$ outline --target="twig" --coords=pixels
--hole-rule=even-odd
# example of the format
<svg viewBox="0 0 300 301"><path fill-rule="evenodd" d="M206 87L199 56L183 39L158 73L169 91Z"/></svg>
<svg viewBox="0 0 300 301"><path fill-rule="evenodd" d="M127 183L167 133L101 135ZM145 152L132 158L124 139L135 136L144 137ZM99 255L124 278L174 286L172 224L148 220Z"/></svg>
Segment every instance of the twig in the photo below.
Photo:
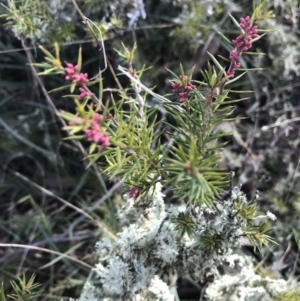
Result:
<svg viewBox="0 0 300 301"><path fill-rule="evenodd" d="M99 227L114 240L116 240L116 236L101 222L98 220L96 220L90 215L83 210L77 207L46 189L33 182L26 177L17 172L13 172L14 175L19 178L28 183L40 191L44 193L44 194L54 198L62 203L67 206L84 216L90 220L96 225Z"/></svg>
<svg viewBox="0 0 300 301"><path fill-rule="evenodd" d="M122 31L127 32L137 31L140 30L158 28L165 28L174 27L177 25L175 24L154 24L150 25L143 25L145 26L126 28L122 29ZM95 39L83 39L81 40L76 40L69 42L58 43L60 44L58 45L64 46L80 44L93 43L94 43ZM35 47L26 47L25 49L23 48L17 48L5 50L1 50L0 53L1 54L9 53L20 52L28 50L33 50L37 48ZM113 37L105 37L104 41L114 39L114 35ZM47 47L48 44L43 45Z"/></svg>
<svg viewBox="0 0 300 301"><path fill-rule="evenodd" d="M290 118L292 119L285 120L279 123L276 122L272 124L263 126L261 129L262 131L266 131L270 129L271 128L277 127L288 124L293 122L300 121L300 117L296 117L294 118Z"/></svg>
<svg viewBox="0 0 300 301"><path fill-rule="evenodd" d="M113 192L119 188L120 188L123 183L123 181L121 180L118 182L113 186L97 201L91 206L87 209L91 210L91 211L96 209L97 208L110 197ZM84 216L80 216L71 224L68 230L68 232L71 232L72 234L72 231L80 222L84 220Z"/></svg>
<svg viewBox="0 0 300 301"><path fill-rule="evenodd" d="M105 65L104 69L100 70L98 74L94 78L93 76L92 80L96 78L102 74L107 68L107 59L105 49L104 41L101 30L99 28L94 22L85 16L79 7L76 1L77 0L72 0L73 4L78 12L82 19L84 24L86 24L92 33L100 48L99 51L103 50L104 61ZM100 41L91 26L90 23L94 25L97 29L100 35Z"/></svg>
<svg viewBox="0 0 300 301"><path fill-rule="evenodd" d="M26 249L35 250L43 252L45 252L57 255L61 257L64 257L68 259L78 263L90 269L92 269L94 268L90 265L78 259L63 253L44 248L32 246L20 244L6 244L0 243L0 247L9 248L22 248Z"/></svg>
<svg viewBox="0 0 300 301"><path fill-rule="evenodd" d="M82 242L84 240L93 238L97 235L95 234L89 234L73 236L72 238L68 237L65 236L68 235L68 230L63 233L59 235L53 235L52 237L35 242L29 245L37 247L50 243L61 242L73 242L78 241ZM0 264L4 262L7 262L10 258L19 254L23 252L22 250L17 250L12 253L9 253L4 256L3 255L0 259Z"/></svg>
<svg viewBox="0 0 300 301"><path fill-rule="evenodd" d="M290 194L293 187L296 176L296 174L300 164L300 156L299 156L297 165L294 171L294 172L291 185L290 185L288 193L285 199L285 201L286 203L289 199Z"/></svg>
<svg viewBox="0 0 300 301"><path fill-rule="evenodd" d="M36 81L40 87L46 100L52 111L56 116L59 120L63 127L66 127L67 125L63 118L59 116L59 112L53 102L46 89L42 80L33 64L34 64L34 60L30 52L31 51L25 50L28 61L29 61L31 70L34 77ZM73 140L72 143L79 149L83 156L83 157L87 157L87 154L81 143L78 141ZM104 190L106 190L106 186L103 181L103 180L100 176L97 168L95 165L91 165L98 179ZM23 39L21 39L21 42L24 49L27 49L27 45ZM83 161L84 166L87 168L88 165L87 165L85 161Z"/></svg>
<svg viewBox="0 0 300 301"><path fill-rule="evenodd" d="M117 66L119 67L117 69L119 70L125 75L131 79L134 83L139 85L141 88L142 89L151 95L155 98L166 104L172 104L172 102L168 99L160 95L155 93L144 85L137 79L135 78L121 66ZM180 112L184 112L184 109L181 107L177 105L172 105Z"/></svg>

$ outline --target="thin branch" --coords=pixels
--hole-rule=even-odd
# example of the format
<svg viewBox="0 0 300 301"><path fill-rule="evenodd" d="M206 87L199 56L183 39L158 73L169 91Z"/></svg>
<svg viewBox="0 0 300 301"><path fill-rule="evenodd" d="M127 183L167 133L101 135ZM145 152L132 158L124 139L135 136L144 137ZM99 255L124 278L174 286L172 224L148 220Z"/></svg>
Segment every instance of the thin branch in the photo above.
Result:
<svg viewBox="0 0 300 301"><path fill-rule="evenodd" d="M157 94L150 89L148 88L144 85L137 79L135 78L121 66L118 66L118 70L119 70L125 75L131 79L134 83L139 85L141 88L141 89L145 91L151 95L155 98L159 100L163 103L171 104L172 102L168 99L158 94ZM174 109L175 108L180 112L184 112L184 109L181 107L177 105L174 105Z"/></svg>
<svg viewBox="0 0 300 301"><path fill-rule="evenodd" d="M122 29L122 31L126 32L130 32L147 29L162 28L166 28L178 26L175 24L153 24L151 25L146 25L138 27L126 28ZM84 39L80 40L75 40L70 42L66 42L58 43L61 47L62 46L74 45L79 44L94 43L95 39ZM20 52L28 50L34 50L37 48L35 47L26 47L25 49L23 48L17 48L5 50L1 50L0 53L1 54L9 53ZM103 40L105 41L113 39L116 36L111 36L113 37L107 37ZM50 46L52 45L44 44L44 46Z"/></svg>
<svg viewBox="0 0 300 301"><path fill-rule="evenodd" d="M52 111L56 116L59 120L63 127L66 127L67 125L63 118L59 116L59 112L54 104L45 87L43 82L36 69L34 66L34 60L30 51L26 50L26 55L34 78L40 87L46 100ZM72 143L79 149L82 154L84 158L87 157L87 154L81 143L78 141L73 140ZM104 190L106 190L106 186L102 179L96 166L92 164L92 167L98 179ZM21 38L21 42L24 49L28 49L26 43L23 38L22 40ZM82 162L87 169L87 165L85 161Z"/></svg>
<svg viewBox="0 0 300 301"><path fill-rule="evenodd" d="M64 257L70 260L78 263L90 269L92 269L94 268L90 265L78 259L63 253L44 248L32 246L20 244L6 244L0 243L0 247L9 248L21 248L33 250L50 253L53 254L63 257Z"/></svg>
<svg viewBox="0 0 300 301"><path fill-rule="evenodd" d="M94 37L98 44L100 48L99 51L103 50L104 61L105 65L104 69L103 69L98 72L100 73L91 79L93 80L102 74L107 68L107 57L106 55L104 41L101 30L99 28L94 22L85 16L79 7L76 1L77 0L72 0L72 2L83 21L83 23L87 25ZM100 41L91 26L90 23L94 25L97 29L100 35Z"/></svg>
<svg viewBox="0 0 300 301"><path fill-rule="evenodd" d="M290 123L297 122L295 121L300 121L300 117L296 117L294 118L290 118L292 119L285 120L281 122L276 122L272 124L263 126L261 129L262 131L266 131L272 128L277 127L278 127L289 124Z"/></svg>
<svg viewBox="0 0 300 301"><path fill-rule="evenodd" d="M97 201L91 206L87 209L91 211L92 211L98 208L103 203L113 194L115 190L119 189L123 184L123 181L121 180L118 182L108 190L106 194L104 195ZM84 216L79 216L70 226L68 232L72 232L75 227L82 221L84 220Z"/></svg>
<svg viewBox="0 0 300 301"><path fill-rule="evenodd" d="M116 240L116 236L101 222L98 220L96 220L90 215L83 210L77 207L65 200L56 195L50 191L44 188L33 182L26 177L17 172L13 172L14 175L19 178L28 183L46 195L54 198L62 203L67 206L84 216L90 220L96 225L99 227L114 240Z"/></svg>
<svg viewBox="0 0 300 301"><path fill-rule="evenodd" d="M84 240L90 239L95 237L96 235L97 234L92 234L78 235L71 237L73 238L67 237L68 233L68 230L63 233L59 235L53 235L52 237L41 240L30 244L32 246L38 247L47 244L51 242L73 242L78 241L82 242ZM9 253L4 256L3 255L0 259L0 264L4 262L7 262L10 258L19 254L23 252L22 250L17 250L12 253Z"/></svg>

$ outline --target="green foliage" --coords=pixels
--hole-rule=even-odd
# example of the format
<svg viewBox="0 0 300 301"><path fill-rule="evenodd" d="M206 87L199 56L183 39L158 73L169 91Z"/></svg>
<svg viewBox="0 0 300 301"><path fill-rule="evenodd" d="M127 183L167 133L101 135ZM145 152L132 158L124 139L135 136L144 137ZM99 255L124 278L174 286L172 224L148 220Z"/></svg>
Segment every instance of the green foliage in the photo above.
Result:
<svg viewBox="0 0 300 301"><path fill-rule="evenodd" d="M187 18L183 18L183 22L182 26L176 27L175 31L175 35L176 35L178 39L178 43L181 42L188 42L190 47L192 51L195 51L199 45L200 42L203 38L203 36L207 35L209 31L209 27L204 25L206 17L206 13L202 3L198 1L191 1L187 6L182 14Z"/></svg>
<svg viewBox="0 0 300 301"><path fill-rule="evenodd" d="M297 0L277 1L275 7L276 19L262 21L262 26L280 29L264 37L258 46L267 54L264 58L258 57L244 59L243 66L268 66L268 77L265 71L259 70L247 90L255 90L257 95L266 97L265 105L261 106L261 99L252 99L243 103L242 110L251 116L238 129L245 140L255 133L254 152L260 154L269 149L268 155L263 159L273 166L271 171L272 185L259 181L262 191L273 189L272 193L268 192L262 196L275 204L271 204L284 221L277 224L281 237L288 237L291 227L285 227L287 223L294 225L294 234L300 230L295 208L297 203L291 204L297 197L297 177L294 183L292 172L286 177L280 166L289 166L289 170L296 169L292 149L297 150L297 138L285 138L290 147L284 147L279 134L275 131L266 135L258 130L260 126L258 116L268 124L289 120L298 115L292 103L298 93L296 88L290 88L297 83L297 78L293 79L293 71L297 75L299 70L297 36L297 30L292 17L297 10ZM160 142L160 153L165 156L157 159L158 154L149 154L149 147L130 140L130 134L123 129L124 149L120 149L121 160L117 155L110 154L112 165L105 161L105 157L95 153L95 145L89 147L92 153L89 157L90 163L97 162L101 167L109 169L111 179L127 178L126 185L137 185L142 192L146 192L151 182L156 182L159 178L153 178L150 171L157 172L163 177L165 186L176 183L176 197L185 196L184 201L192 203L198 198L189 199L190 195L198 196L205 192L204 201L209 205L213 196L221 193L228 185L228 174L224 173L217 187L210 174L216 172L220 175L222 171L216 168L223 146L214 144L217 138L222 138L223 134L212 131L207 133L207 137L211 137L212 141L206 140L206 146L212 150L198 153L197 148L201 143L195 134L192 117L178 121L173 115L175 103L164 105L167 110L167 121L163 123L166 130L163 134L150 131L149 127L158 127L160 122L154 110L145 113L146 119L151 115L156 120L145 125L135 125L131 127L141 138L143 129L150 134L153 143ZM34 156L46 171L57 175L57 182L62 183L68 182L74 189L66 189L63 183L61 188L54 188L54 193L75 196L76 200L72 200L87 208L93 198L100 198L105 191L98 191L99 183L91 175L91 170L78 171L82 156L76 156L77 151L69 153L74 147L66 141L60 142L61 133L57 130L61 125L55 124L49 113L50 108L43 103L40 97L27 99L27 95L32 96L32 91L36 91L36 84L26 75L25 58L21 54L14 52L9 55L1 54L1 88L4 87L5 96L1 99L2 113L8 108L5 104L10 97L13 101L10 107L9 117L2 116L5 125L2 146L10 156L23 152L25 157L33 151ZM249 9L249 2L240 3L228 1L191 1L191 5L184 12L179 4L167 1L168 10L159 15L164 19L171 20L171 29L145 29L124 35L122 39L126 45L134 44L133 39L138 45L138 51L133 62L137 67L147 62L155 67L143 74L143 80L149 87L158 84L156 91L170 91L164 86L166 74L162 65L166 65L177 73L179 55L186 71L189 64L194 64L200 58L187 55L187 47L193 54L205 44L212 28L222 31L220 36L229 33L228 38L235 34L229 21L221 24L220 20L229 9L236 18ZM13 30L18 37L26 37L46 43L72 41L77 37L84 41L86 37L93 37L89 30L75 33L75 28L82 28L81 18L74 13L71 1L65 1L67 9L51 12L49 1L10 1L12 5L1 12L6 19L7 27ZM109 27L101 18L101 12L108 1L85 0L78 2L88 17L92 18L104 35L104 39L112 37ZM70 215L63 216L59 214L49 219L45 223L49 228L40 230L36 239L43 239L43 234L49 241L55 233L72 226L67 223L60 224L59 220L69 221L74 217ZM28 193L32 193L29 186L21 183L15 184L15 178L7 175L0 192L13 191L10 206L14 207L13 200ZM13 237L17 240L18 230L25 234L25 240L27 244L27 235L31 235L32 217L22 214L15 214L9 222L15 227ZM113 93L117 103L131 106L130 111L122 112L126 122L135 122L138 118L138 109L134 108L134 96L130 101L119 89L119 95ZM53 92L53 98L60 107L56 93L65 89L69 89L70 85L63 86L63 80L57 81L51 77L45 81ZM175 222L183 232L192 234L196 221L184 218ZM246 159L242 163L249 162L243 148L234 142L232 146L228 146L227 150L235 158L234 154ZM9 82L8 73L9 68L22 72L22 81ZM254 216L256 208L248 207L239 210L240 218L250 219ZM191 96L200 98L210 88L202 83L198 90L193 92ZM235 102L230 91L226 99L221 101L220 109L225 107L225 100L228 106L226 113L230 111L229 105ZM126 19L122 19L112 16L114 27L126 26ZM27 109L35 113L32 124L23 119ZM248 74L236 82L231 81L232 85L242 83L247 85L252 76ZM249 237L253 237L252 244L259 242L260 237L255 238L254 233L265 229L249 229ZM113 205L109 208L104 208L99 215L113 216ZM155 102L150 94L141 93L142 97L147 99L147 105L152 106ZM230 40L226 38L217 52L224 54ZM88 52L88 59L94 63L98 53L93 52L91 47ZM187 130L194 135L190 137L186 131L180 131L180 122L191 126ZM50 166L38 157L43 153L45 158L58 158L58 160L52 160ZM113 48L120 49L118 39L105 43ZM5 42L0 51L11 51L14 45ZM107 125L112 135L117 126L110 120ZM75 138L81 141L84 137L80 127ZM215 64L216 74L211 68L211 74L217 77L221 69ZM172 138L169 144L164 142L165 134L171 134ZM207 3L213 7L213 15L207 14ZM111 103L106 109L114 112L118 107ZM270 152L278 154L280 163L274 161ZM37 67L48 70L53 67L52 62L47 65ZM61 69L54 66L52 73L62 74ZM25 95L26 101L14 102L21 95ZM151 27L152 17L149 13L147 24ZM117 64L119 60L110 54L110 58ZM70 104L67 99L63 104L63 109ZM165 4L161 1L156 5L158 9ZM237 159L233 165L228 164L229 169L239 163ZM195 7L199 13L197 23L197 14L192 13ZM280 131L285 129L283 125L275 128ZM274 5L274 1L266 1L267 5ZM198 65L194 77L199 77ZM103 99L109 98L108 93L104 92ZM136 174L131 174L134 162ZM188 152L189 146L193 146L193 153ZM246 172L245 164L241 166L242 172ZM132 91L130 87L126 92L132 96ZM257 121L254 128L251 122L252 119ZM31 225L25 232L23 225ZM73 120L75 114L71 114L68 119ZM270 144L278 138L280 143ZM115 140L114 147L118 146L119 140ZM62 62L68 57L64 52ZM33 196L39 199L39 194L35 192ZM257 93L262 86L263 94ZM45 183L51 182L47 175ZM60 248L55 243L51 248ZM212 86L215 79L210 76ZM161 19L155 19L155 26ZM16 110L10 109L16 103ZM221 41L216 36L213 41ZM263 169L270 170L265 164ZM25 18L16 18L22 14ZM14 68L10 62L16 62ZM177 19L173 25L174 15ZM286 246L283 242L280 249ZM87 108L87 118L90 111ZM207 191L209 196L205 201ZM42 152L45 148L49 152ZM88 228L86 224L81 228ZM290 86L284 87L287 82ZM209 159L204 161L203 156ZM211 60L216 63L213 56ZM35 145L42 147L36 149ZM65 15L60 13L65 10ZM136 148L134 153L131 148ZM147 51L151 50L151 56ZM148 154L144 155L144 149Z"/></svg>
<svg viewBox="0 0 300 301"><path fill-rule="evenodd" d="M9 298L15 301L25 301L34 300L43 293L42 292L41 290L37 290L41 285L42 284L34 283L35 277L34 273L27 282L26 278L24 273L22 279L20 276L18 279L18 283L15 281L11 281L11 285L14 292L14 294L12 294L8 295ZM3 282L2 285L0 292L0 299L1 301L5 301L7 300L5 296Z"/></svg>
<svg viewBox="0 0 300 301"><path fill-rule="evenodd" d="M285 292L278 294L280 295L273 299L275 301L299 301L300 299L300 292L298 291L296 291L290 290Z"/></svg>
<svg viewBox="0 0 300 301"><path fill-rule="evenodd" d="M221 235L215 232L215 233L212 232L205 235L204 236L201 240L204 249L207 250L208 253L216 253L216 254L221 251L222 251L222 245L223 239Z"/></svg>
<svg viewBox="0 0 300 301"><path fill-rule="evenodd" d="M2 15L7 21L7 26L13 30L18 36L24 35L29 38L41 37L41 28L44 22L47 22L50 17L50 15L47 9L46 3L40 1L32 0L27 0L25 1L11 1L11 6L9 7L1 3L2 7L6 10L7 13Z"/></svg>
<svg viewBox="0 0 300 301"><path fill-rule="evenodd" d="M160 182L166 186L174 185L174 193L177 198L193 206L200 204L204 204L209 207L214 207L213 200L219 197L228 183L227 174L218 167L220 160L220 152L224 144L218 141L227 134L215 130L220 123L227 121L232 113L232 103L240 100L233 100L228 97L230 90L226 87L233 82L227 75L226 70L213 55L209 54L214 64L202 72L204 80L198 83L200 88L205 87L203 91L192 84L191 80L192 74L186 76L182 67L180 77L173 73L172 87L186 92L186 99L180 98L181 104L176 106L168 100L163 103L165 109L175 122L170 123L164 120L156 123L157 107L149 108L145 106L147 94L142 94L143 85L139 82L146 69L136 70L132 68L136 46L130 51L123 44L123 51L118 51L119 56L127 60L129 68L123 72L130 78L135 97L128 97L128 90L119 90L119 101L111 100L112 104L104 106L101 101L93 93L91 102L86 101L80 104L76 98L77 115L66 112L61 112L61 116L70 122L66 128L71 134L70 139L82 139L83 135L71 136L79 132L84 132L90 127L92 119L98 114L102 114L102 131L108 132L110 145L97 151L97 143L92 143L89 149L89 154L90 165L99 162L103 173L108 174L111 179L121 176L122 181L130 187L135 187L139 192L139 196L145 195L155 183ZM267 245L271 238L265 234L267 230L261 223L258 227L251 225L244 231L255 246ZM44 50L47 59L54 67L49 69L46 65L38 65L46 70L40 74L46 75L61 72L63 63L56 63L59 59L58 48L55 56ZM175 220L177 230L182 234L187 233L191 235L193 231L192 221L189 216L184 215ZM253 219L257 210L256 206L246 207L240 203L237 208L239 216L247 221ZM155 129L160 126L171 128L170 141L166 144L160 143L163 132ZM259 6L254 12L253 20L271 17L270 13L263 14L263 6ZM207 244L211 243L212 249L218 249L218 238L213 234L206 238ZM78 75L81 68L81 51L79 51L78 62ZM75 81L70 85L70 92L74 93ZM108 112L112 112L112 117L106 117ZM239 23L232 18L239 28ZM98 95L103 95L101 90ZM146 91L151 94L151 90Z"/></svg>
<svg viewBox="0 0 300 301"><path fill-rule="evenodd" d="M62 41L69 41L75 37L74 32L75 28L74 23L70 22L64 24L58 25L55 15L58 11L51 11L51 7L49 7L49 3L38 0L21 0L23 1L14 0L10 2L10 6L7 6L1 3L2 8L5 12L0 17L5 18L7 27L13 31L17 37L23 37L31 39L34 41L38 40L43 41L54 41L58 39ZM56 5L52 3L53 9L59 9ZM61 9L65 8L66 5L64 5Z"/></svg>
<svg viewBox="0 0 300 301"><path fill-rule="evenodd" d="M104 157L106 162L101 164L103 171L111 177L121 176L124 183L140 188L142 193L149 190L154 183L159 180L166 185L176 183L175 191L177 197L187 200L192 203L205 203L212 207L211 198L218 196L227 182L225 173L218 169L218 163L220 159L219 151L223 145L215 142L225 134L213 131L214 127L226 119L230 113L230 107L226 102L227 90L224 94L216 96L213 105L208 104L204 95L198 91L192 93L190 101L183 105L189 114L184 114L180 111L175 110L167 105L165 107L171 114L177 125L168 124L173 130L170 136L175 143L166 151L164 146L160 146L159 140L162 133L155 130L156 124L155 117L150 121L156 110L144 107L138 108L134 103L134 98L124 98L124 91L120 91L121 99L105 109L104 112L113 112L113 118L105 122L105 128L109 133L110 141L114 147L110 147L94 155L90 155L91 164ZM74 134L85 129L87 122L96 111L87 103L82 105L77 102L78 116L86 121L81 124L64 128ZM48 60L52 61L54 67L41 73L45 74L58 73L55 62L59 59L46 52ZM70 121L76 122L76 116L62 111L61 116ZM128 58L130 63L133 57L128 55L129 51L125 49L123 57ZM143 70L137 72L129 70L129 72L133 72L137 79L143 74ZM129 111L125 113L122 108L125 105L129 105ZM223 70L215 80L219 82L224 72ZM90 149L90 153L94 152L96 146L94 143ZM213 91L217 85L216 82L210 87ZM152 149L153 142L157 144L155 149ZM207 71L207 77L214 75ZM71 85L71 93L75 85ZM47 65L37 65L45 68ZM143 96L138 95L143 102ZM216 119L213 114L219 114ZM82 137L77 135L76 139Z"/></svg>
<svg viewBox="0 0 300 301"><path fill-rule="evenodd" d="M190 213L186 212L187 213L184 213L183 212L179 214L178 217L173 219L173 221L175 225L175 230L179 232L181 237L186 233L189 237L193 236L195 233L195 228L197 224L199 221L195 222L195 221Z"/></svg>
<svg viewBox="0 0 300 301"><path fill-rule="evenodd" d="M267 234L271 231L271 227L266 223L262 223L258 226L253 225L243 228L243 230L249 240L254 247L254 249L258 248L260 252L261 251L262 251L263 246L269 246L271 242L272 244L276 244L276 242L271 236Z"/></svg>

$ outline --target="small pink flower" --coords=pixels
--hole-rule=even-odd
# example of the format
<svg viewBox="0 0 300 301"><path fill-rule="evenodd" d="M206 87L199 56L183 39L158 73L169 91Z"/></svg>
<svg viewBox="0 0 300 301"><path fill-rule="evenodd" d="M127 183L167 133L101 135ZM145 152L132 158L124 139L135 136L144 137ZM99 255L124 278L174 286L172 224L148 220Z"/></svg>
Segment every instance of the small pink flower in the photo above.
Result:
<svg viewBox="0 0 300 301"><path fill-rule="evenodd" d="M128 194L129 196L135 199L136 199L139 193L139 189L136 187L132 186L129 191Z"/></svg>
<svg viewBox="0 0 300 301"><path fill-rule="evenodd" d="M88 75L87 73L82 73L78 74L78 65L74 65L70 63L67 63L67 67L64 68L65 76L65 78L66 80L75 81L77 85L83 85L89 82Z"/></svg>
<svg viewBox="0 0 300 301"><path fill-rule="evenodd" d="M76 65L75 67L73 64L69 63L67 63L67 67L65 68L64 69L65 75L65 79L68 80L73 80L74 76L76 75L78 71L78 66Z"/></svg>
<svg viewBox="0 0 300 301"><path fill-rule="evenodd" d="M100 143L101 141L101 146L100 144L98 148L99 150L100 151L104 149L109 146L110 146L109 138L108 137L108 133L106 132L103 133Z"/></svg>
<svg viewBox="0 0 300 301"><path fill-rule="evenodd" d="M93 116L93 119L95 123L100 124L103 122L104 117L101 115L97 113L96 112Z"/></svg>
<svg viewBox="0 0 300 301"><path fill-rule="evenodd" d="M87 97L90 97L91 95L92 94L84 89L85 88L80 87L79 90L80 91L79 100L81 100Z"/></svg>
<svg viewBox="0 0 300 301"><path fill-rule="evenodd" d="M88 75L87 73L79 73L81 74L76 74L73 76L73 80L75 81L77 85L83 85L89 82Z"/></svg>
<svg viewBox="0 0 300 301"><path fill-rule="evenodd" d="M108 119L112 119L113 117L114 116L110 113L108 113L106 117Z"/></svg>
<svg viewBox="0 0 300 301"><path fill-rule="evenodd" d="M180 78L180 82L171 82L172 92L177 93L180 102L185 102L188 98L189 94L191 91L196 89L196 86L194 85L189 81L187 76L182 76L181 74Z"/></svg>
<svg viewBox="0 0 300 301"><path fill-rule="evenodd" d="M235 47L230 53L229 57L231 61L231 65L228 71L227 70L227 75L229 78L233 78L235 74L236 69L240 68L240 64L239 61L242 55L242 53L248 51L252 46L252 40L257 37L259 36L257 32L257 26L251 26L251 20L250 16L246 16L245 18L240 18L240 27L241 27L243 31L244 32L235 39L231 41Z"/></svg>
<svg viewBox="0 0 300 301"><path fill-rule="evenodd" d="M104 149L110 145L109 136L108 138L108 133L102 131L100 126L103 121L104 117L103 116L96 113L95 113L88 123L89 124L89 128L85 130L85 137L87 141L92 142L98 144L98 148L100 151Z"/></svg>
<svg viewBox="0 0 300 301"><path fill-rule="evenodd" d="M68 125L69 124L71 126L81 124L83 123L83 118L82 118L78 116L74 116L74 120L73 121L69 121Z"/></svg>

